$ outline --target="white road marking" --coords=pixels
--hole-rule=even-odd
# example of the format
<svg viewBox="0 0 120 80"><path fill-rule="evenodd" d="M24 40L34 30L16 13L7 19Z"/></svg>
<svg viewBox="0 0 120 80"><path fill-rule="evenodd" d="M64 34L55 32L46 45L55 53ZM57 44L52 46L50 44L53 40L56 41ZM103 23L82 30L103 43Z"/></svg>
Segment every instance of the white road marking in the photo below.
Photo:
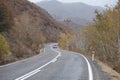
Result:
<svg viewBox="0 0 120 80"><path fill-rule="evenodd" d="M93 75L92 68L89 62L85 56L83 55L80 56L84 56L82 57L86 60L88 67L89 79L89 80L93 80Z"/></svg>
<svg viewBox="0 0 120 80"><path fill-rule="evenodd" d="M56 62L59 57L61 56L61 52L58 51L51 48L53 51L58 53L58 55L50 61L42 66L26 74L14 80L24 80L36 74L41 71L41 69L50 64L51 63Z"/></svg>

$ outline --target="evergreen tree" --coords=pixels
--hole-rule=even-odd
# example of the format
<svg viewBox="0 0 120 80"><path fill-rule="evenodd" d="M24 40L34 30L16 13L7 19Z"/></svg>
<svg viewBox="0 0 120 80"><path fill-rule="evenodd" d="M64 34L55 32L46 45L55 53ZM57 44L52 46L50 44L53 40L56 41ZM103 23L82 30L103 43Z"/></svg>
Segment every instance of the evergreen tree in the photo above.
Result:
<svg viewBox="0 0 120 80"><path fill-rule="evenodd" d="M9 5L8 5L3 1L5 0L0 0L0 32L3 32L8 30L13 24L13 20L12 13L11 13Z"/></svg>

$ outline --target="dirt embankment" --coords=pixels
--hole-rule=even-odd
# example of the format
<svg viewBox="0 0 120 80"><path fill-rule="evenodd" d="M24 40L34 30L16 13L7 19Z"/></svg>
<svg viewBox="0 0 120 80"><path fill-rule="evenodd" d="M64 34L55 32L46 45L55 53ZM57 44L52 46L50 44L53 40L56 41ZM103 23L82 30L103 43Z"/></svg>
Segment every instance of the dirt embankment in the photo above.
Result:
<svg viewBox="0 0 120 80"><path fill-rule="evenodd" d="M120 80L120 73L118 73L114 70L111 68L106 64L98 60L96 60L97 62L105 73L109 75L110 75L112 80Z"/></svg>

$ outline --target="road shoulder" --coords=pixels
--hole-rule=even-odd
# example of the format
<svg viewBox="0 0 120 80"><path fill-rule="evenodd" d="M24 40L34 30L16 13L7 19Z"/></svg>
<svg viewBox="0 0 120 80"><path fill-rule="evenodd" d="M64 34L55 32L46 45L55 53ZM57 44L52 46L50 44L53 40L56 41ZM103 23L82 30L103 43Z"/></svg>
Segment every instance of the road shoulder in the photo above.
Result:
<svg viewBox="0 0 120 80"><path fill-rule="evenodd" d="M96 60L98 64L101 68L106 74L111 76L111 80L120 80L120 74L116 72L116 71L111 68L104 63L98 60Z"/></svg>

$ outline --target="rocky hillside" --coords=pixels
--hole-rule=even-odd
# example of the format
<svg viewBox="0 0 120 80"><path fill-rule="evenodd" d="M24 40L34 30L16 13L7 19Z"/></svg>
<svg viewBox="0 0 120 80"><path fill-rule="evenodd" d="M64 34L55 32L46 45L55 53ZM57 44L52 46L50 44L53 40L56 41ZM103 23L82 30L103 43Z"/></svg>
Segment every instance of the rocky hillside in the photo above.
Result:
<svg viewBox="0 0 120 80"><path fill-rule="evenodd" d="M11 27L9 31L3 33L9 45L10 50L9 57L9 61L14 61L18 59L20 59L24 57L28 57L33 55L37 53L38 53L40 46L41 45L48 42L56 42L58 38L59 33L62 31L64 31L62 27L45 11L42 8L38 7L34 4L26 0L4 0L5 4L9 5L11 9L14 19L14 26Z"/></svg>

